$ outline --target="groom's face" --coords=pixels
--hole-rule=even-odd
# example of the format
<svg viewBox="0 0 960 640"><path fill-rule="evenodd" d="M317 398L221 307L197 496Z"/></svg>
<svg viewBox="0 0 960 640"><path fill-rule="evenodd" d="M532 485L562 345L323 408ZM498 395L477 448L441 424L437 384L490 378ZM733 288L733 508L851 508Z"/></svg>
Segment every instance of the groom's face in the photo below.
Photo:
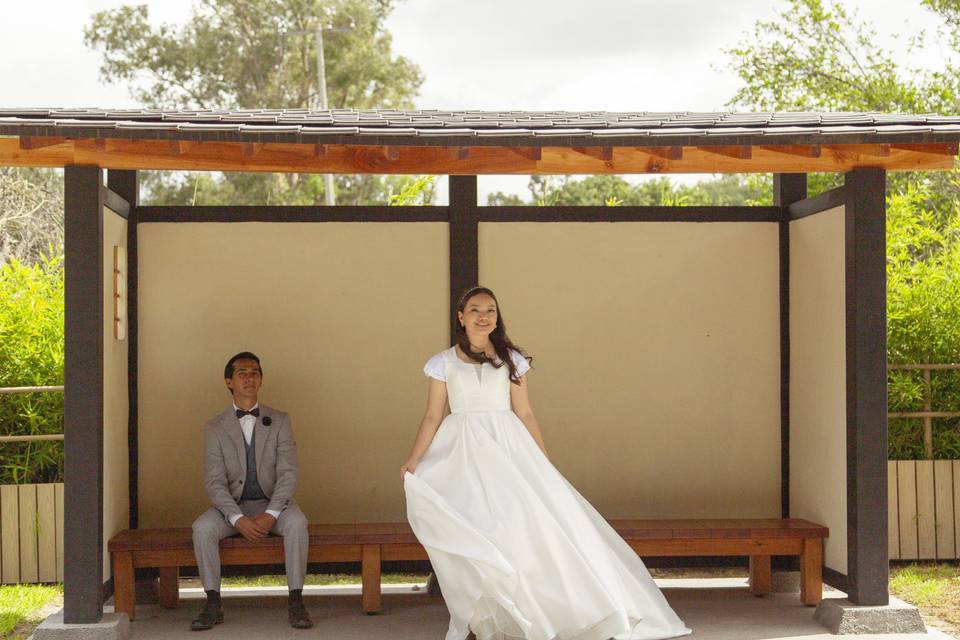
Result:
<svg viewBox="0 0 960 640"><path fill-rule="evenodd" d="M262 382L262 371L256 360L244 358L235 361L233 369L233 376L225 380L226 384L236 400L256 401Z"/></svg>

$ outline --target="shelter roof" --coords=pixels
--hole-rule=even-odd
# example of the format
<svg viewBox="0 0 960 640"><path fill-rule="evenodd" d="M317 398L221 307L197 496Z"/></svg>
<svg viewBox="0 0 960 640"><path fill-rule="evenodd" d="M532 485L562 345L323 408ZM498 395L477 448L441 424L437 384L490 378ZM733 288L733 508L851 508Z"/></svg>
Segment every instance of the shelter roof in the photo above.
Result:
<svg viewBox="0 0 960 640"><path fill-rule="evenodd" d="M170 168L259 171L323 171L357 173L642 173L647 172L840 171L859 166L880 166L890 169L931 169L952 167L960 135L960 116L841 112L833 113L768 112L764 113L690 112L363 110L250 110L46 109L0 109L0 136L18 136L20 154L15 158L9 153L10 140L0 140L0 164L27 164L26 155L32 155L37 165L55 166L72 161L91 161L110 167L120 153L140 155L140 167L128 159L115 168ZM216 163L192 150L169 142L228 144L219 150L227 162ZM286 166L282 158L268 156L282 150L279 145L294 145L285 149L295 166ZM164 149L133 145L139 141L167 141ZM305 144L316 162L301 162ZM96 140L100 146L85 151L84 141ZM439 148L454 151L439 158L434 152ZM24 152L51 147L45 154ZM241 154L231 161L229 151Z"/></svg>

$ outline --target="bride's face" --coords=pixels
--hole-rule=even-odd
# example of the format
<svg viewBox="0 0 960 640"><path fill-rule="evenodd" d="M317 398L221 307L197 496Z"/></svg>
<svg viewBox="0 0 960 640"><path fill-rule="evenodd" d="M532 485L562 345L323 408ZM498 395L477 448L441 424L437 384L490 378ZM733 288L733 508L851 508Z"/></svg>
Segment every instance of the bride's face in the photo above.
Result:
<svg viewBox="0 0 960 640"><path fill-rule="evenodd" d="M458 314L460 322L465 329L468 336L486 337L496 328L498 316L496 302L489 294L479 293L468 300L463 311Z"/></svg>

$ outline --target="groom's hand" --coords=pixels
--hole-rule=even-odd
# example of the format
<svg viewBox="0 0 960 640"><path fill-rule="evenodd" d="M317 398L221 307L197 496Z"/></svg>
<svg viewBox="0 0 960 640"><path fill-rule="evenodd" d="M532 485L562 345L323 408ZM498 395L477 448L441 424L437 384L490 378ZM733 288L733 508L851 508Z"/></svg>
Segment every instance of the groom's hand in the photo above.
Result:
<svg viewBox="0 0 960 640"><path fill-rule="evenodd" d="M268 513L264 513L253 516L252 515L252 519L263 528L265 532L269 532L273 527L276 522L276 518Z"/></svg>
<svg viewBox="0 0 960 640"><path fill-rule="evenodd" d="M266 537L270 528L264 528L256 519L256 517L242 516L236 522L234 526L243 537L249 540L254 540Z"/></svg>

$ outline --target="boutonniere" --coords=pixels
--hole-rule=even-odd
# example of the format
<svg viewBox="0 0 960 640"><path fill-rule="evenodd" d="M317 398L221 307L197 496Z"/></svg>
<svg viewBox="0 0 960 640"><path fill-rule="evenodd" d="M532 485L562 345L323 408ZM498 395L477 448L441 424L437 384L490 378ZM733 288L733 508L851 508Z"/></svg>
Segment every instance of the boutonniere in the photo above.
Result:
<svg viewBox="0 0 960 640"><path fill-rule="evenodd" d="M272 420L270 416L264 416L262 419L262 424L265 426L269 426L272 424Z"/></svg>

